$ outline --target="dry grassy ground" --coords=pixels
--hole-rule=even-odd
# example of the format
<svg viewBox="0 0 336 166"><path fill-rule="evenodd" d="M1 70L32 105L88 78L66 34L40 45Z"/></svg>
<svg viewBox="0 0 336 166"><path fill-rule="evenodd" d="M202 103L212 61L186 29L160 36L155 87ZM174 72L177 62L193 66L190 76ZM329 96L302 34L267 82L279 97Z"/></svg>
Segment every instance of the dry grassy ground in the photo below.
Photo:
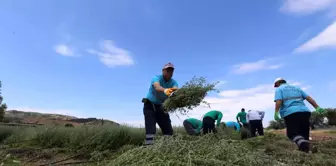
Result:
<svg viewBox="0 0 336 166"><path fill-rule="evenodd" d="M327 140L336 139L336 129L323 129L321 130L312 130L310 133L310 137L311 135L312 140L320 141L323 140ZM272 132L279 134L285 135L286 134L286 130L284 129L280 130L276 130L272 131Z"/></svg>

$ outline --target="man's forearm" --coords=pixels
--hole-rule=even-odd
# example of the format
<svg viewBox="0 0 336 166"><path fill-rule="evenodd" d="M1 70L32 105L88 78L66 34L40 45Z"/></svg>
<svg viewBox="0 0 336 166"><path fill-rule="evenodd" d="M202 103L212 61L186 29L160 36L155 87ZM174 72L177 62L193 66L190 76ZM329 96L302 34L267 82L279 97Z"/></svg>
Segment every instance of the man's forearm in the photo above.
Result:
<svg viewBox="0 0 336 166"><path fill-rule="evenodd" d="M275 112L279 112L280 106L281 108L282 101L280 100L278 100L276 101Z"/></svg>
<svg viewBox="0 0 336 166"><path fill-rule="evenodd" d="M156 87L155 90L159 92L164 92L165 88L164 88L160 86L158 87Z"/></svg>
<svg viewBox="0 0 336 166"><path fill-rule="evenodd" d="M218 127L221 121L221 118L219 116L216 123L216 124Z"/></svg>
<svg viewBox="0 0 336 166"><path fill-rule="evenodd" d="M319 107L319 106L314 99L309 96L305 99L315 108L315 109Z"/></svg>
<svg viewBox="0 0 336 166"><path fill-rule="evenodd" d="M158 83L154 83L154 87L156 91L160 92L164 92L165 88L164 88Z"/></svg>
<svg viewBox="0 0 336 166"><path fill-rule="evenodd" d="M277 106L275 109L275 112L279 112L279 108Z"/></svg>

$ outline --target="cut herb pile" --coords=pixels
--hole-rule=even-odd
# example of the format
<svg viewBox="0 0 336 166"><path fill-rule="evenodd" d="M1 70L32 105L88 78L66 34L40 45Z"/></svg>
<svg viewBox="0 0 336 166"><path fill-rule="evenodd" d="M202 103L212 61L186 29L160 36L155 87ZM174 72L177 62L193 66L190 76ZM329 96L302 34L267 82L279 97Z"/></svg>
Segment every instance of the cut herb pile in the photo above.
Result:
<svg viewBox="0 0 336 166"><path fill-rule="evenodd" d="M218 82L212 83L207 83L206 79L202 77L198 78L197 77L193 77L193 78L176 91L175 91L173 95L166 100L163 105L164 109L165 108L166 112L170 112L170 113L178 111L182 114L186 114L190 110L196 107L197 107L202 103L207 105L210 106L207 102L203 100L209 92L214 91L218 92L215 88L215 87Z"/></svg>
<svg viewBox="0 0 336 166"><path fill-rule="evenodd" d="M113 166L125 166L123 165L145 166L150 165L155 166L159 166L163 165L168 166L196 166L200 165L213 166L259 166L261 165L270 166L335 166L336 165L335 160L336 151L334 150L336 141L326 141L313 145L319 149L319 153L309 154L303 153L297 150L297 147L285 137L273 134L274 133L267 133L262 137L258 137L246 140L239 140L229 137L224 133L217 135L210 134L200 137L181 136L169 139L161 138L156 140L156 144L149 147L140 147L129 150L125 152L106 165Z"/></svg>

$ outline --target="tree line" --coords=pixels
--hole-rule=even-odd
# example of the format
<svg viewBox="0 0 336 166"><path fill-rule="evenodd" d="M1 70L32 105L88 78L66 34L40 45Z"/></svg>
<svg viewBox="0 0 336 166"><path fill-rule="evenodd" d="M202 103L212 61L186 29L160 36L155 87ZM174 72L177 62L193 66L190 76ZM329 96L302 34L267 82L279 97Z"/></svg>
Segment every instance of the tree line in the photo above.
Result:
<svg viewBox="0 0 336 166"><path fill-rule="evenodd" d="M3 102L2 89L2 83L0 80L0 122L3 122L5 113L6 109L7 111L7 107L6 103L1 103Z"/></svg>
<svg viewBox="0 0 336 166"><path fill-rule="evenodd" d="M336 126L336 108L327 108L325 112L323 113L319 113L315 111L312 111L310 122L311 123L311 127L312 129L319 128L326 128L332 126ZM283 129L286 127L283 119L276 121L274 120L270 121L268 128L271 129ZM327 120L327 123L324 121Z"/></svg>

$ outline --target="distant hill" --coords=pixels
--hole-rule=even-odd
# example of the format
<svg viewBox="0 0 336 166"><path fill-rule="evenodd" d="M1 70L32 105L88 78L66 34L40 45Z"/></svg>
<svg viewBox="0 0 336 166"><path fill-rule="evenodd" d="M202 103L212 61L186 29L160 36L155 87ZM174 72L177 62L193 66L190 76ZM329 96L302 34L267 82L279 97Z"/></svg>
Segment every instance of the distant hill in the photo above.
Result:
<svg viewBox="0 0 336 166"><path fill-rule="evenodd" d="M54 125L59 125L72 124L73 126L88 125L92 125L111 124L118 125L119 127L119 124L113 121L103 119L91 118L77 118L77 117L58 114L52 114L33 112L29 112L14 110L9 110L5 112L5 119L4 121L8 123L16 123L33 124Z"/></svg>

